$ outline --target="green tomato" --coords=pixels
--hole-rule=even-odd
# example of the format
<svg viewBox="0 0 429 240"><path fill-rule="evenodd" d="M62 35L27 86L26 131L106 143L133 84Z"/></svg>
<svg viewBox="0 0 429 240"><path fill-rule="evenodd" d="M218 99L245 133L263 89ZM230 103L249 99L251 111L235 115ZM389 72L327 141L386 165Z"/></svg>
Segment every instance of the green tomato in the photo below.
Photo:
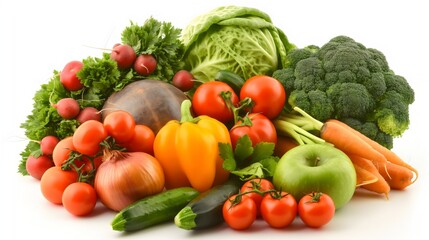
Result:
<svg viewBox="0 0 429 240"><path fill-rule="evenodd" d="M335 204L336 209L340 208L350 201L355 191L356 183L356 173L353 164L347 155L338 149L329 145L319 144L307 144L298 146L288 151L279 161L273 176L273 183L276 188L290 193L299 201L305 195L312 192L323 192L331 196Z"/></svg>

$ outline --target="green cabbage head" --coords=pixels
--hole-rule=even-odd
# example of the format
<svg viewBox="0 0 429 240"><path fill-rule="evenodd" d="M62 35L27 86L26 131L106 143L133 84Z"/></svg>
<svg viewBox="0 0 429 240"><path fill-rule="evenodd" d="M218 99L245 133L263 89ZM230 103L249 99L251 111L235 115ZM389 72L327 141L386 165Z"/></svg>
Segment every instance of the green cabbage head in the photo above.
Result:
<svg viewBox="0 0 429 240"><path fill-rule="evenodd" d="M287 52L296 47L289 42L285 34L278 28L274 26L270 18L266 13L254 8L235 6L223 6L214 9L207 13L196 17L182 32L182 40L185 46L184 58L185 68L191 72L195 79L202 81L209 81L214 80L216 73L220 70L229 70L239 75L245 79L255 75L270 75L285 64Z"/></svg>

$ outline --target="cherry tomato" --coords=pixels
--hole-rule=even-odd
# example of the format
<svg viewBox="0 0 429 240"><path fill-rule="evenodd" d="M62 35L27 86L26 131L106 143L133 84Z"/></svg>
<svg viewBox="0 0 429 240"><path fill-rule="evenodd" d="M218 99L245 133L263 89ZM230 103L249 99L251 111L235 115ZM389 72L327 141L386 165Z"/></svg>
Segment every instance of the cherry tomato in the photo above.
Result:
<svg viewBox="0 0 429 240"><path fill-rule="evenodd" d="M331 221L335 213L335 205L332 199L329 195L323 193L317 192L319 193L314 193L308 194L301 198L298 204L298 213L301 219L307 226L315 228L321 227Z"/></svg>
<svg viewBox="0 0 429 240"><path fill-rule="evenodd" d="M62 202L65 209L70 213L77 216L84 216L90 214L94 209L96 205L97 199L96 191L93 186L87 183L83 182L76 182L71 184L66 187L62 196Z"/></svg>
<svg viewBox="0 0 429 240"><path fill-rule="evenodd" d="M80 125L75 131L73 135L73 145L78 152L90 156L94 156L100 149L100 144L107 136L107 132L102 123L98 121L94 120L88 120Z"/></svg>
<svg viewBox="0 0 429 240"><path fill-rule="evenodd" d="M198 86L192 98L192 104L194 112L198 115L206 115L216 119L224 123L228 123L234 119L233 111L229 108L224 99L221 95L222 92L230 92L231 96L230 98L232 105L237 106L239 101L238 97L233 90L229 85L223 82L215 81L210 81L202 84Z"/></svg>
<svg viewBox="0 0 429 240"><path fill-rule="evenodd" d="M244 230L248 228L253 224L256 219L257 214L256 211L257 211L255 202L250 198L245 195L240 195L238 198L237 195L233 195L225 202L222 209L223 217L227 225L233 229L238 230Z"/></svg>
<svg viewBox="0 0 429 240"><path fill-rule="evenodd" d="M269 226L276 228L283 228L289 225L293 222L297 215L297 203L294 197L286 192L280 191L281 192L276 192L265 195L261 202L261 214L263 219L267 222Z"/></svg>
<svg viewBox="0 0 429 240"><path fill-rule="evenodd" d="M274 124L267 117L262 114L252 113L247 116L248 120L242 120L238 121L230 131L231 143L233 148L235 149L236 144L239 138L245 135L249 136L253 146L261 142L271 142L275 144L277 143L277 133ZM251 124L249 125L245 122L250 122Z"/></svg>
<svg viewBox="0 0 429 240"><path fill-rule="evenodd" d="M273 184L268 180L266 179L252 179L247 181L241 186L240 191L242 193L246 193L245 195L252 199L255 203L257 208L257 215L260 216L260 205L263 198L265 194L261 194L257 192L250 192L256 190L261 192L261 193L269 190L273 190L274 188Z"/></svg>
<svg viewBox="0 0 429 240"><path fill-rule="evenodd" d="M135 126L133 137L128 141L124 143L121 143L121 146L125 147L129 152L145 152L150 154L153 155L154 149L153 151L153 147L155 136L155 134L152 129L145 125L144 125L139 124Z"/></svg>
<svg viewBox="0 0 429 240"><path fill-rule="evenodd" d="M70 136L60 140L53 150L52 158L55 165L61 167L61 166L69 157L72 152L72 151L76 151L76 150L73 144L73 138L74 137Z"/></svg>
<svg viewBox="0 0 429 240"><path fill-rule="evenodd" d="M133 116L129 112L121 110L117 110L108 114L103 121L104 128L106 129L108 135L113 137L118 143L122 143L128 141L133 137L136 123Z"/></svg>
<svg viewBox="0 0 429 240"><path fill-rule="evenodd" d="M43 175L40 182L41 191L44 197L49 201L55 204L62 204L62 197L63 193L67 186L77 181L78 175L76 171L66 171L62 170L60 166L55 166L48 169Z"/></svg>
<svg viewBox="0 0 429 240"><path fill-rule="evenodd" d="M43 175L47 169L51 168L54 164L51 158L47 156L43 155L39 156L40 157L29 156L26 161L26 169L29 174L36 179L40 180Z"/></svg>
<svg viewBox="0 0 429 240"><path fill-rule="evenodd" d="M242 87L240 91L240 101L247 97L251 98L255 104L252 108L252 113L261 113L268 117L269 119L273 119L279 115L282 110L286 100L286 93L281 83L277 80L271 77L262 75L258 75L250 78L246 80Z"/></svg>

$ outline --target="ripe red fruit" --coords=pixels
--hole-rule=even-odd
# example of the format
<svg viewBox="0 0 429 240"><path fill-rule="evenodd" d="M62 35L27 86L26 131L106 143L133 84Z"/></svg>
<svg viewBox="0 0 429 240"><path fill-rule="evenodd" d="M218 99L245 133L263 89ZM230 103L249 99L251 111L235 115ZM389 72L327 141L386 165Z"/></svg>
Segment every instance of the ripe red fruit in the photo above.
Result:
<svg viewBox="0 0 429 240"><path fill-rule="evenodd" d="M127 69L132 67L136 58L136 54L134 50L130 45L124 44L115 44L112 51L110 56L113 60L117 62L118 68L123 69Z"/></svg>
<svg viewBox="0 0 429 240"><path fill-rule="evenodd" d="M76 73L82 69L83 65L83 63L79 61L72 61L68 63L67 63L63 69L60 74L60 81L65 88L70 91L76 91L82 89L84 86L78 78Z"/></svg>
<svg viewBox="0 0 429 240"><path fill-rule="evenodd" d="M134 63L134 70L139 74L145 76L147 76L154 72L157 66L157 62L154 56L150 54L142 54L137 57Z"/></svg>

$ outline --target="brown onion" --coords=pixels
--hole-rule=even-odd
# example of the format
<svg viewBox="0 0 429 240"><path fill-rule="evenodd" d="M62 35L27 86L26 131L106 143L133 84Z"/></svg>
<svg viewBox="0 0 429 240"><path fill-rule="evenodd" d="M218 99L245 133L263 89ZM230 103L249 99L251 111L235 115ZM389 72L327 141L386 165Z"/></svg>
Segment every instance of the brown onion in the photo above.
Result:
<svg viewBox="0 0 429 240"><path fill-rule="evenodd" d="M115 211L119 211L134 202L145 197L161 192L164 188L165 180L163 170L157 159L151 155L143 152L123 152L115 150L107 150L104 154L104 158L103 162L99 167L96 174L94 182L94 186L101 202L107 207Z"/></svg>

